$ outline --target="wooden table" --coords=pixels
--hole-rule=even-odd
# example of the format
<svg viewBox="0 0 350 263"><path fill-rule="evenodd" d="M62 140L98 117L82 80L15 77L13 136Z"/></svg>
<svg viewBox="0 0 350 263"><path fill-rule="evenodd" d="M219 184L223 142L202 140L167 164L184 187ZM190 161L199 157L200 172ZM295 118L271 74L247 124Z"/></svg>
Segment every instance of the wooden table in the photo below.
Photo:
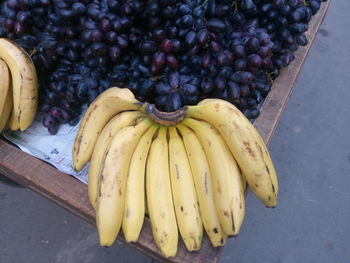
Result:
<svg viewBox="0 0 350 263"><path fill-rule="evenodd" d="M0 173L12 179L22 185L38 193L70 211L90 223L95 224L95 214L93 209L89 203L87 196L87 186L73 177L65 174L44 162L21 151L17 148L0 139ZM257 119L254 124L259 131L267 145L273 134L287 101L296 79L302 67L304 61L322 22L331 1L327 2L322 4L320 11L313 18L309 26L309 31L306 33L309 40L308 46L300 47L296 54L295 60L286 68L281 73L274 83L271 90L266 99L261 110L261 114ZM182 262L180 263L218 262L222 248L213 248L210 244L208 237L204 236L201 250L188 253L182 241L179 242L178 252L176 257L165 259L157 248L153 239L149 220L146 219L139 239L137 243L130 243L131 246L139 250L160 262ZM125 241L121 233L118 238L123 241Z"/></svg>

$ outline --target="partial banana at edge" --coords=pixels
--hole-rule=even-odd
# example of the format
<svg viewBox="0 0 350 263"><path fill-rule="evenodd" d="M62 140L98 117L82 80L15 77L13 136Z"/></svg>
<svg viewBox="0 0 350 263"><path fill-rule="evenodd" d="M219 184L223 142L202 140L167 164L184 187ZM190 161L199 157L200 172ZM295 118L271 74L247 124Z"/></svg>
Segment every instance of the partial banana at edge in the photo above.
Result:
<svg viewBox="0 0 350 263"><path fill-rule="evenodd" d="M153 136L160 126L153 124L141 138L131 158L128 174L126 189L124 216L122 224L122 228L126 242L136 242L140 234L144 220L145 214L145 177L146 163L152 141Z"/></svg>
<svg viewBox="0 0 350 263"><path fill-rule="evenodd" d="M10 70L12 82L13 96L13 112L11 117L13 125L10 125L12 129L17 128L23 131L28 128L33 121L37 110L38 100L38 81L35 67L30 57L20 46L8 39L0 38L0 56L6 63Z"/></svg>
<svg viewBox="0 0 350 263"><path fill-rule="evenodd" d="M12 108L12 91L10 83L10 77L9 70L6 63L1 59L0 60L0 112L0 131L1 133L4 128L9 118Z"/></svg>
<svg viewBox="0 0 350 263"><path fill-rule="evenodd" d="M231 104L222 100L216 99L205 99L197 105L188 107L187 116L188 117L204 120L214 126L219 132L226 142L243 173L249 186L257 197L268 207L275 207L277 203L278 183L275 169L267 149L260 136L253 125L249 121L238 109Z"/></svg>
<svg viewBox="0 0 350 263"><path fill-rule="evenodd" d="M169 160L171 184L176 217L179 231L188 251L192 251L199 250L201 246L203 231L202 220L199 211L198 202L193 180L192 172L183 142L177 131L176 127L173 126L168 128L169 146Z"/></svg>
<svg viewBox="0 0 350 263"><path fill-rule="evenodd" d="M101 169L101 174L99 177L98 190L98 194L96 206L96 223L99 234L100 242L101 246L111 246L115 240L119 232L122 223L124 208L126 184L130 160L140 138L151 125L152 123L149 119L144 119L134 126L129 126L125 127L115 134L107 150Z"/></svg>

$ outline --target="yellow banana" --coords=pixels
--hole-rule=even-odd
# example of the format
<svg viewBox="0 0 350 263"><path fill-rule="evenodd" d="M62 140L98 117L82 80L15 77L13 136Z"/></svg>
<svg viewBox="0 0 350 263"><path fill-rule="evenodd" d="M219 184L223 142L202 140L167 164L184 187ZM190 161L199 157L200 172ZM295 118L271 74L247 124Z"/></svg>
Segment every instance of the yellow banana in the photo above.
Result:
<svg viewBox="0 0 350 263"><path fill-rule="evenodd" d="M128 176L126 188L125 205L123 222L122 223L122 227L125 239L128 242L136 242L138 238L141 231L144 220L145 214L145 176L146 162L149 151L152 141L153 136L158 129L158 125L152 125L142 137L139 142L132 156L128 172Z"/></svg>
<svg viewBox="0 0 350 263"><path fill-rule="evenodd" d="M244 192L240 177L240 171L230 151L225 142L215 128L206 122L195 120L187 117L182 123L194 130L204 149L209 162L209 165L212 176L212 180L214 191L214 195L216 207L220 222L226 234L231 235L238 235L244 217L245 207Z"/></svg>
<svg viewBox="0 0 350 263"><path fill-rule="evenodd" d="M89 107L82 120L73 147L73 162L75 170L80 171L90 159L98 136L110 119L122 111L133 110L138 110L137 102L130 89L110 88L98 96L95 100Z"/></svg>
<svg viewBox="0 0 350 263"><path fill-rule="evenodd" d="M199 211L198 202L194 185L191 168L189 162L183 142L177 131L176 127L173 126L168 128L169 134L169 159L170 173L172 192L175 210L179 231L188 251L200 250L203 234L203 229L201 217Z"/></svg>
<svg viewBox="0 0 350 263"><path fill-rule="evenodd" d="M211 175L208 163L208 161L203 148L198 139L193 131L185 126L181 124L177 126L181 133L187 154L191 168L195 187L199 203L200 212L204 227L213 247L222 246L226 243L227 237L220 224L217 212L216 212L213 189Z"/></svg>
<svg viewBox="0 0 350 263"><path fill-rule="evenodd" d="M0 122L2 118L3 118L2 113L4 109L6 101L7 101L7 95L10 89L10 76L7 64L1 59L0 60Z"/></svg>
<svg viewBox="0 0 350 263"><path fill-rule="evenodd" d="M88 194L91 205L95 208L96 206L96 201L98 190L98 181L100 173L101 166L102 166L106 151L113 137L118 131L127 126L131 125L135 125L141 119L146 118L141 112L137 111L126 111L121 113L120 113L111 119L104 128L98 138L96 143L91 157L88 175Z"/></svg>
<svg viewBox="0 0 350 263"><path fill-rule="evenodd" d="M171 187L169 167L169 162L167 136L167 127L160 127L158 135L152 143L147 162L146 175L146 188L147 202L153 236L157 245L161 252L166 257L176 256L178 240L178 231L172 196Z"/></svg>
<svg viewBox="0 0 350 263"><path fill-rule="evenodd" d="M101 169L101 174L99 180L99 191L96 206L96 223L99 234L100 242L101 246L111 246L115 240L119 232L122 223L124 208L126 184L130 160L140 138L151 125L151 121L147 119L143 120L135 126L127 126L115 134L107 150Z"/></svg>
<svg viewBox="0 0 350 263"><path fill-rule="evenodd" d="M1 113L0 111L0 133L5 129L6 125L7 124L11 114L13 103L12 88L10 88L7 93L2 111Z"/></svg>
<svg viewBox="0 0 350 263"><path fill-rule="evenodd" d="M0 38L0 56L6 63L10 70L12 79L13 97L13 118L12 122L18 122L13 127L17 126L22 131L28 128L33 121L37 110L38 100L38 84L36 70L34 65L30 57L20 46L8 39Z"/></svg>
<svg viewBox="0 0 350 263"><path fill-rule="evenodd" d="M241 169L246 179L249 186L257 197L268 207L275 207L277 203L278 183L275 169L267 149L260 136L248 119L233 105L222 100L216 99L206 99L195 106L189 106L187 110L187 117L192 117L198 119L205 120L216 128L225 140Z"/></svg>

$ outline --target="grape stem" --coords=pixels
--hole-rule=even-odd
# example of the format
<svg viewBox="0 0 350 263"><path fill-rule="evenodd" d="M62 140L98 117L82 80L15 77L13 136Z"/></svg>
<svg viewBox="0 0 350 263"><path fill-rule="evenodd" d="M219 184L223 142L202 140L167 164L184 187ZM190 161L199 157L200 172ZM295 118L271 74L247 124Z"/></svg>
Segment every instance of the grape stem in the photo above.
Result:
<svg viewBox="0 0 350 263"><path fill-rule="evenodd" d="M164 126L173 126L181 122L182 122L186 115L187 111L187 107L183 107L176 111L170 112L166 112L160 111L156 108L154 104L145 103L142 108L142 110L148 117L150 119L156 123L161 125Z"/></svg>

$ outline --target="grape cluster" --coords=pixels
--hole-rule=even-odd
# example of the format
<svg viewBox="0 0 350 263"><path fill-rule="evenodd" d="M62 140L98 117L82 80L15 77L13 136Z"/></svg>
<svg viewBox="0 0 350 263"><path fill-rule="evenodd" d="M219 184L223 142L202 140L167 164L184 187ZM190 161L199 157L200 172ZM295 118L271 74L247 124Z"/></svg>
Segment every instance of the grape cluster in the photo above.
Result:
<svg viewBox="0 0 350 263"><path fill-rule="evenodd" d="M288 66L295 58L294 53L298 48L298 47L307 45L308 41L304 33L308 30L308 24L312 17L312 16L316 14L320 7L321 2L325 2L325 0L276 0L272 1L251 1L255 6L254 8L259 19L259 25L267 30L275 46L274 50L273 67L277 69Z"/></svg>
<svg viewBox="0 0 350 263"><path fill-rule="evenodd" d="M112 86L128 88L133 92L138 100L154 103L159 110L174 111L185 105L193 105L205 98L222 98L235 104L249 119L255 119L259 114L259 106L271 88L272 81L279 73L280 68L288 65L294 58L294 53L300 45L307 45L307 40L304 33L308 28L308 22L317 11L324 0L151 0L147 1L139 0L4 0L0 5L0 37L8 37L20 44L31 56L38 71L40 83L40 108L44 114L43 123L52 135L57 132L61 123L75 124L79 119L83 105L91 103L100 93Z"/></svg>

